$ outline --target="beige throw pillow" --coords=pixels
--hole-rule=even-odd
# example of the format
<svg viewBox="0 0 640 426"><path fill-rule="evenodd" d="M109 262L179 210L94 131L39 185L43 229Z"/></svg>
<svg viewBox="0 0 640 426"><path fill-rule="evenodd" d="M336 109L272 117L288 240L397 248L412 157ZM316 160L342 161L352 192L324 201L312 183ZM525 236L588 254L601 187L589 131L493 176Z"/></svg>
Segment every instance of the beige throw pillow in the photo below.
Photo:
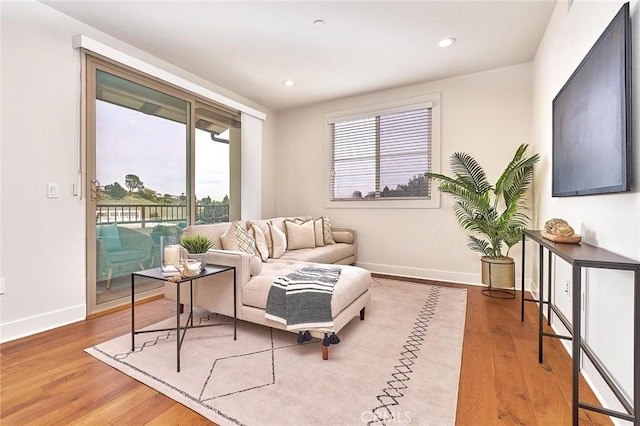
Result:
<svg viewBox="0 0 640 426"><path fill-rule="evenodd" d="M295 222L286 220L285 224L287 232L287 248L291 250L307 248L313 248L316 246L315 233L314 231L315 227L313 219L299 224Z"/></svg>
<svg viewBox="0 0 640 426"><path fill-rule="evenodd" d="M255 242L255 247L262 261L266 261L269 256L269 249L266 237L264 233L261 228L257 225L253 223L249 223L249 231L250 235L254 238Z"/></svg>
<svg viewBox="0 0 640 426"><path fill-rule="evenodd" d="M287 249L287 241L285 233L281 230L275 225L269 221L268 225L270 236L271 236L272 244L271 252L269 257L276 259L281 257Z"/></svg>
<svg viewBox="0 0 640 426"><path fill-rule="evenodd" d="M324 239L324 230L323 217L316 219L314 222L315 244L316 247L320 247L325 246Z"/></svg>
<svg viewBox="0 0 640 426"><path fill-rule="evenodd" d="M225 233L220 237L224 250L242 251L252 255L256 255L255 243L254 239L238 221L234 221L229 227Z"/></svg>

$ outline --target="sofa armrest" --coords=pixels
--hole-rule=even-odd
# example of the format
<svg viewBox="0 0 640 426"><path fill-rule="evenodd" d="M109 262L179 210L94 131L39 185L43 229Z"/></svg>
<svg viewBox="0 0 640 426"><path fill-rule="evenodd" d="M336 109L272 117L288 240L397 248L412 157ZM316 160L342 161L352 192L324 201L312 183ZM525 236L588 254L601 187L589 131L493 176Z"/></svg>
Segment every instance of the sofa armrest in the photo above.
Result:
<svg viewBox="0 0 640 426"><path fill-rule="evenodd" d="M239 288L250 280L251 276L251 265L253 256L245 252L237 251L214 249L210 249L208 252L207 263L228 266L234 266L236 269L236 280Z"/></svg>
<svg viewBox="0 0 640 426"><path fill-rule="evenodd" d="M331 229L333 238L336 243L343 243L352 244L356 247L356 230L352 228L342 227L332 227Z"/></svg>
<svg viewBox="0 0 640 426"><path fill-rule="evenodd" d="M193 284L194 288L193 303L196 307L230 316L233 315L233 282L231 272L225 272L195 280ZM238 315L242 306L242 287L251 279L251 270L252 258L261 259L243 252L215 249L210 249L208 253L207 263L212 264L236 267L236 307ZM171 300L177 300L176 287L173 283L165 283L165 297ZM181 285L181 302L188 304L190 299L189 283L184 281Z"/></svg>

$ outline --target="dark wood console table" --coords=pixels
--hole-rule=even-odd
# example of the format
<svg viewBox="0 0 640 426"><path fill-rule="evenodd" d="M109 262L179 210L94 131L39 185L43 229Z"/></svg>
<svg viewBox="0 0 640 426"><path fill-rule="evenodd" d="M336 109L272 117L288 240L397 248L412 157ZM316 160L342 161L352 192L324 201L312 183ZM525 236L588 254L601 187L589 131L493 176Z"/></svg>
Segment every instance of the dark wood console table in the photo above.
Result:
<svg viewBox="0 0 640 426"><path fill-rule="evenodd" d="M524 307L525 301L539 302L538 331L539 363L543 363L543 337L551 337L572 340L572 399L573 425L578 426L579 407L636 423L640 423L640 301L640 262L629 259L608 251L585 243L573 244L555 243L542 237L541 231L527 230L523 232L522 261L521 306L521 320L524 321ZM596 268L634 271L634 295L633 299L634 331L633 402L627 399L606 368L581 335L581 268ZM627 412L617 411L580 402L578 390L581 350L587 356ZM548 265L551 265L552 254L556 255L572 266L572 321L570 322L554 304L551 295L551 267L548 268L547 291L549 295L544 301L544 264L543 260L544 249L548 250ZM525 269L525 243L527 237L539 244L539 299L530 299L524 297ZM555 313L570 333L569 337L543 331L543 313L545 303L548 308L547 318L549 322L551 311Z"/></svg>

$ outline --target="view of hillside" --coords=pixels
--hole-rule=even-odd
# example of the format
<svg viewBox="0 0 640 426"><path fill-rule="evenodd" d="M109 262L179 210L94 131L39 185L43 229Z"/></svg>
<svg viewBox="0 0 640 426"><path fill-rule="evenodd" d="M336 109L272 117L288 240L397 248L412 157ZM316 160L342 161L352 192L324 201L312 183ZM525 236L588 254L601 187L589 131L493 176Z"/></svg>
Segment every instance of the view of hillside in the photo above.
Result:
<svg viewBox="0 0 640 426"><path fill-rule="evenodd" d="M101 187L98 196L98 205L185 205L187 196L183 193L179 195L166 194L162 194L150 188L145 188L143 183L137 175L129 174L125 176L125 188L118 181ZM221 201L213 200L208 196L196 201L198 205L217 205L221 204L228 205L229 201L228 194Z"/></svg>

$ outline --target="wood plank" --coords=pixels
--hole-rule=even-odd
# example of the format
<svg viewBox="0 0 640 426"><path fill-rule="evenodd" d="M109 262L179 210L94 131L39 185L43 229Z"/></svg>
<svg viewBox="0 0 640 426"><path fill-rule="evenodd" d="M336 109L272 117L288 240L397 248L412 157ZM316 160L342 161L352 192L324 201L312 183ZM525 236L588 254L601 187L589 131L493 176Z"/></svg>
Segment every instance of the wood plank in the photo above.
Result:
<svg viewBox="0 0 640 426"><path fill-rule="evenodd" d="M548 365L548 364L538 364L538 350L537 341L529 340L515 339L517 353L529 399L536 419L536 423L541 425L562 424L568 425L572 423L572 415L569 402L562 393L563 389L561 388ZM539 391L544 388L544 392Z"/></svg>
<svg viewBox="0 0 640 426"><path fill-rule="evenodd" d="M464 338L463 351L458 398L457 419L457 425L493 425L498 417L496 395L496 387L492 355L485 350L485 345L489 338L488 334L479 332L475 330L466 330Z"/></svg>
<svg viewBox="0 0 640 426"><path fill-rule="evenodd" d="M491 332L490 337L485 345L491 351L494 368L498 414L498 424L512 425L517 424L536 424L530 420L536 419L534 408L531 404L531 399L526 383L521 363L517 353L517 347L514 341L509 324L515 320L505 313L505 308L512 304L510 300L493 299L489 302L493 305L488 316Z"/></svg>

